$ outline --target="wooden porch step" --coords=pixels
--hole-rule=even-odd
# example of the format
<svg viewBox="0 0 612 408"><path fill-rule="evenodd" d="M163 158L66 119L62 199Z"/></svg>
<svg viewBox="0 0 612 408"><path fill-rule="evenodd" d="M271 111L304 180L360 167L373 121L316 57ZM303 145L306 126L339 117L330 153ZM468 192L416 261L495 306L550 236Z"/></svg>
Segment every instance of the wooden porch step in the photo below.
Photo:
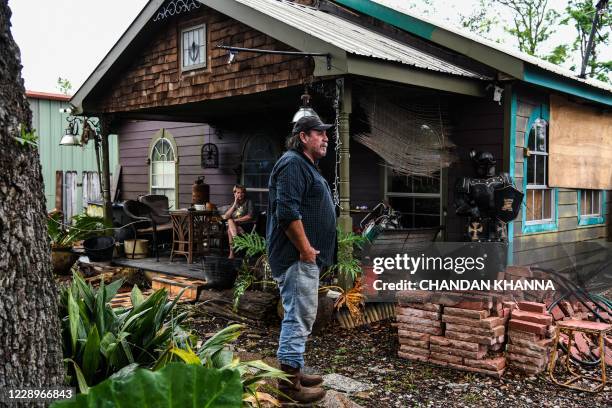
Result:
<svg viewBox="0 0 612 408"><path fill-rule="evenodd" d="M196 301L202 288L206 285L206 281L180 276L167 275L160 273L156 273L152 278L152 289L155 291L164 288L167 290L170 296L177 296L184 288L185 290L181 298L185 301Z"/></svg>

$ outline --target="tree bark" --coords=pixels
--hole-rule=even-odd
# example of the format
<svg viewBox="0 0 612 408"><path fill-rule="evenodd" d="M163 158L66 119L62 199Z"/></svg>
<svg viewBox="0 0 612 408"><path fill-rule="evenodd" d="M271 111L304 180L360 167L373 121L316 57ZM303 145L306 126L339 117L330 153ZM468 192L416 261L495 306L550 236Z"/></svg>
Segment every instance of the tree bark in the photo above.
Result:
<svg viewBox="0 0 612 408"><path fill-rule="evenodd" d="M14 139L20 135L20 127L29 132L31 125L31 115L21 75L20 52L10 33L10 11L7 0L0 0L0 241L0 388L61 386L63 382L62 352L58 314L58 295L51 268L50 243L47 235L45 201L39 155L36 146L22 145Z"/></svg>

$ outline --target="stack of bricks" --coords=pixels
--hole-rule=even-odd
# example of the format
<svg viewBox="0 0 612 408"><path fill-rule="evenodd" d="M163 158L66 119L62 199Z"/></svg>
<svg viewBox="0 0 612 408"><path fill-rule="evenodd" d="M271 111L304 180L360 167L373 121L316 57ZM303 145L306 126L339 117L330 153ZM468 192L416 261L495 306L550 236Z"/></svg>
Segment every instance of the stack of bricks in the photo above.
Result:
<svg viewBox="0 0 612 408"><path fill-rule="evenodd" d="M471 300L459 302L453 306L444 306L442 320L445 324L444 336L430 336L430 362L440 365L458 369L501 377L505 371L506 363L505 358L498 353L502 348L505 341L505 319L502 308L494 307L494 303L490 300Z"/></svg>
<svg viewBox="0 0 612 408"><path fill-rule="evenodd" d="M396 316L400 348L398 352L399 357L420 361L429 361L430 349L430 338L433 336L440 336L443 332L441 313L442 308L440 304L426 303L413 303L409 302L405 303L400 303L396 310Z"/></svg>
<svg viewBox="0 0 612 408"><path fill-rule="evenodd" d="M505 359L501 353L505 339L505 323L507 319L501 306L488 299L480 299L466 300L465 297L439 296L420 302L401 302L397 308L397 323L400 348L398 353L399 357L420 361L424 361L443 366L500 377L504 372L506 364Z"/></svg>
<svg viewBox="0 0 612 408"><path fill-rule="evenodd" d="M552 340L553 329L552 322L552 315L547 312L545 303L527 302L519 302L511 312L511 318L508 324L508 343L506 347L506 355L509 366L516 368L526 373L534 375L540 373L546 369Z"/></svg>

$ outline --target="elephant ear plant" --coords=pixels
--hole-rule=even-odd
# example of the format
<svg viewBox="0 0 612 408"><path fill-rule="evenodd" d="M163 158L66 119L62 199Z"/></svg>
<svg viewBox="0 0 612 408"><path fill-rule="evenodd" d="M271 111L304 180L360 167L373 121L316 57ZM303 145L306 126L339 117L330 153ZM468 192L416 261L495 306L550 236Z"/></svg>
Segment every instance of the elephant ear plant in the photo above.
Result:
<svg viewBox="0 0 612 408"><path fill-rule="evenodd" d="M187 313L175 313L174 308L180 296L169 302L166 289L159 290L145 299L136 285L131 292L132 308L113 310L109 303L124 282L120 279L106 286L102 279L99 288L95 289L75 273L72 284L68 287L64 288L60 296L60 312L64 360L67 365L71 385L78 385L81 392L87 392L89 386L99 383L124 367L133 364L143 367L152 367L169 346L186 348L191 345L193 340L180 326Z"/></svg>
<svg viewBox="0 0 612 408"><path fill-rule="evenodd" d="M129 365L74 400L55 403L52 408L65 407L96 407L100 406L127 407L145 406L166 407L237 407L260 407L264 401L275 406L281 406L274 395L281 393L267 383L271 380L287 380L286 374L260 360L243 362L229 350L229 344L239 337L245 326L235 324L223 329L210 338L196 352L189 346L167 348L157 362L153 370L137 368L136 364Z"/></svg>

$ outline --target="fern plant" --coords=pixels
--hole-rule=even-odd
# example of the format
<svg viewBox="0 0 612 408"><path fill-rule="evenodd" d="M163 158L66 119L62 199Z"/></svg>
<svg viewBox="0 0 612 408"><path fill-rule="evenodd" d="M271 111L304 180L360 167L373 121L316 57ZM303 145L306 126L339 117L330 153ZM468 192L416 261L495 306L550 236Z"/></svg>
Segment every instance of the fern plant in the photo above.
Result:
<svg viewBox="0 0 612 408"><path fill-rule="evenodd" d="M322 276L322 278L328 274L336 274L339 280L352 283L361 276L362 270L360 261L354 257L354 251L357 249L361 249L369 240L364 236L356 234L352 232L344 232L338 228L337 233L338 249L337 262L331 266L327 273Z"/></svg>
<svg viewBox="0 0 612 408"><path fill-rule="evenodd" d="M249 287L256 283L262 283L265 290L268 284L276 285L271 278L271 270L267 254L266 243L264 238L255 232L252 232L236 236L233 241L233 248L235 252L244 252L244 258L237 278L234 284L233 297L233 310L237 311L240 299Z"/></svg>

